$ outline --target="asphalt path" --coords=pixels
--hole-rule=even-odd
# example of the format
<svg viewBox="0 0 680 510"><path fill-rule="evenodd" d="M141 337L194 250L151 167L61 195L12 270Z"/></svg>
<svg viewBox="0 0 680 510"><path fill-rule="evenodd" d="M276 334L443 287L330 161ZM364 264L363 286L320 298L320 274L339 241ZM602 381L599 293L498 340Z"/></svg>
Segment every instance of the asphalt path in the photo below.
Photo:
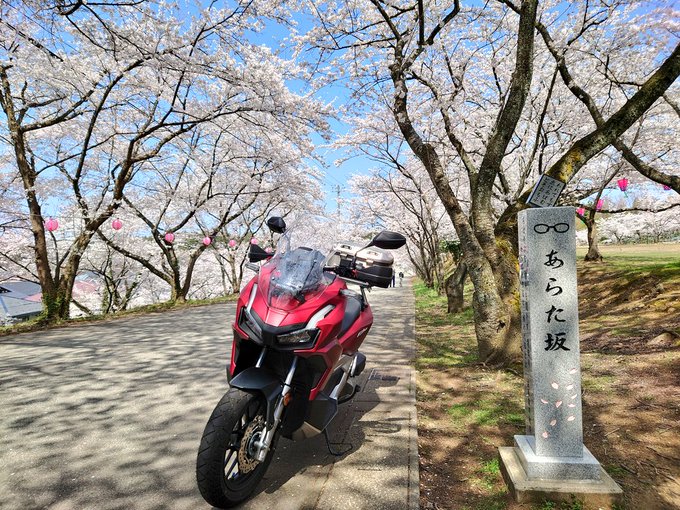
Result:
<svg viewBox="0 0 680 510"><path fill-rule="evenodd" d="M195 459L203 428L213 408L227 388L225 365L231 352L231 328L236 304L207 306L0 338L0 509L207 509L195 485ZM310 509L339 508L417 508L417 446L415 428L413 353L413 300L410 287L374 291L370 296L376 321L362 350L369 358L362 382L364 389L350 404L344 404L330 431L335 448L344 452L339 458L330 455L321 436L300 442L280 441L276 457L253 499L244 508Z"/></svg>

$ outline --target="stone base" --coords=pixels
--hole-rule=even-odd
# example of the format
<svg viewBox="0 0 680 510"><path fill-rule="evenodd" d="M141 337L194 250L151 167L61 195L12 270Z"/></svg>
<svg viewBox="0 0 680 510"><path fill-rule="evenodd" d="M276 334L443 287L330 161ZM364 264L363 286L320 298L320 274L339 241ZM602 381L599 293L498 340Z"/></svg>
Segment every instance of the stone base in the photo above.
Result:
<svg viewBox="0 0 680 510"><path fill-rule="evenodd" d="M622 503L622 490L614 480L600 466L600 480L561 480L529 479L520 461L515 447L499 447L501 473L516 502L522 503L529 502L541 503L546 500L551 501L571 501L575 499L588 506L599 507L608 507Z"/></svg>
<svg viewBox="0 0 680 510"><path fill-rule="evenodd" d="M600 480L601 465L586 447L582 444L583 457L564 457L538 456L535 452L534 436L514 435L516 453L526 474L529 479L563 480L567 479L578 480Z"/></svg>

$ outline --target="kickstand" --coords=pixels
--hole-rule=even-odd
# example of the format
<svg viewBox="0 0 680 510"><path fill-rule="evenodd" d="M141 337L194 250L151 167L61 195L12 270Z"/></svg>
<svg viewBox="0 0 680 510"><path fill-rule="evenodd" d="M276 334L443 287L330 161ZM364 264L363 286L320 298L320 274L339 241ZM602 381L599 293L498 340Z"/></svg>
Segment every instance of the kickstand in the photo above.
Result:
<svg viewBox="0 0 680 510"><path fill-rule="evenodd" d="M336 451L332 448L330 440L327 429L324 429L323 432L326 442L327 448L330 454L337 457L341 456L353 449L353 446L350 444L348 448L347 448L343 451ZM338 444L342 444L340 443L335 443Z"/></svg>

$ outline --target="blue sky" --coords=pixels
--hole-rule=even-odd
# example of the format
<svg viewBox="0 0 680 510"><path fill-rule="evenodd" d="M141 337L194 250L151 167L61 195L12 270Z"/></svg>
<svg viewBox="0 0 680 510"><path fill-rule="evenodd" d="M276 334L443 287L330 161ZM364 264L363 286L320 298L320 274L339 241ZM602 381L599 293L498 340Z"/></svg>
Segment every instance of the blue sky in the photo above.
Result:
<svg viewBox="0 0 680 510"><path fill-rule="evenodd" d="M354 158L338 166L334 164L336 160L344 156L343 151L331 150L320 136L315 134L312 140L317 147L316 156L321 162L310 160L309 164L323 172L322 186L326 196L326 209L330 212L336 209L337 188L340 187L341 196L346 198L350 196L347 182L353 173L366 172L374 163L365 158L360 157ZM288 27L270 21L261 33L251 32L248 37L253 43L266 45L274 50L281 49L282 45L289 34ZM332 102L338 106L343 105L349 99L349 91L339 83L321 90L318 95L319 99L325 102ZM330 120L333 138L338 137L348 132L349 126L339 120ZM311 26L310 20L305 18L301 13L294 17L298 25L298 30L302 32ZM185 5L186 22L199 13L196 6L189 1ZM289 83L289 87L296 92L306 92L306 83Z"/></svg>
<svg viewBox="0 0 680 510"><path fill-rule="evenodd" d="M309 161L310 165L323 171L323 188L326 195L326 209L330 212L335 211L336 207L337 191L339 185L341 197L346 198L351 197L347 182L352 175L358 173L365 173L376 163L363 156L355 157L336 166L335 161L347 157L343 150L333 150L327 147L328 143L316 134L312 139L317 147L316 156L323 162ZM263 44L271 48L279 48L289 34L288 28L270 21L262 32L252 34L252 41L258 44ZM350 90L337 83L332 86L326 87L317 94L318 98L327 103L331 102L337 106L343 105L349 100ZM333 139L345 134L350 130L350 126L339 120L330 120L330 123ZM298 32L304 32L310 25L310 21L303 14L299 14L295 16ZM289 83L289 87L295 92L304 90L304 84L299 83Z"/></svg>

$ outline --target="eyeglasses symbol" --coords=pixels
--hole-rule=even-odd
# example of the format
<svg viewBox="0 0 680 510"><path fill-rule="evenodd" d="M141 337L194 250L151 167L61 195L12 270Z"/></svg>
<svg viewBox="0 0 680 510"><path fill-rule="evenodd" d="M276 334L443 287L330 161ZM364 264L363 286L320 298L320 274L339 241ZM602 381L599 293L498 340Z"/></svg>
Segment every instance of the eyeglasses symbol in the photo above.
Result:
<svg viewBox="0 0 680 510"><path fill-rule="evenodd" d="M569 225L566 223L558 223L554 225L540 224L536 224L534 227L534 231L539 234L545 234L551 230L551 229L558 233L566 233L569 229Z"/></svg>

